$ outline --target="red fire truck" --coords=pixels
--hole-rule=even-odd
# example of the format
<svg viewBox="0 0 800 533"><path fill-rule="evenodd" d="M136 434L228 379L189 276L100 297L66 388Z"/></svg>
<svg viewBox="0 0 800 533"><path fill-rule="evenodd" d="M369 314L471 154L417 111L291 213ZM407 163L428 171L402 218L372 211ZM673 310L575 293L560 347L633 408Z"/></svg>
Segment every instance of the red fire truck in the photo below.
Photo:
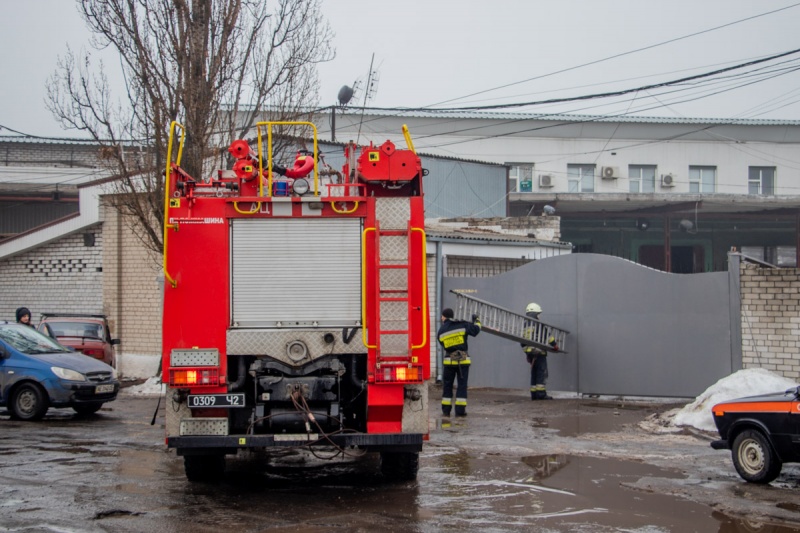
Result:
<svg viewBox="0 0 800 533"><path fill-rule="evenodd" d="M220 170L204 180L190 175L180 167L185 131L179 123L172 124L166 172L164 228L163 380L167 385L166 444L183 457L187 479L205 481L223 476L226 457L242 450L269 452L281 448L328 449L340 455L380 452L382 474L394 480L416 479L419 453L428 435L429 328L422 178L425 172L404 127L409 149L397 149L391 141L361 148L347 145L342 172L320 172L316 128L310 123L258 123L255 151L245 140L235 141L228 149L236 161L231 170ZM294 165L286 169L273 160L273 131L284 126L308 128L314 151L298 152Z"/></svg>

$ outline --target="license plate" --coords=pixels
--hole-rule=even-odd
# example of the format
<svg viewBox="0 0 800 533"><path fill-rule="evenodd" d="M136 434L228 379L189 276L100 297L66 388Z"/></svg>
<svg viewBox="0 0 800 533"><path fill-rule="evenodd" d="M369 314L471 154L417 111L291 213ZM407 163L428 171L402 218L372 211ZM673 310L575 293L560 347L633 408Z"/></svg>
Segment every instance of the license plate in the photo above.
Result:
<svg viewBox="0 0 800 533"><path fill-rule="evenodd" d="M98 394L109 393L114 391L114 385L112 384L105 384L103 385L97 385L95 389L95 393Z"/></svg>
<svg viewBox="0 0 800 533"><path fill-rule="evenodd" d="M242 392L241 394L219 394L197 395L188 395L188 404L190 408L207 408L230 407L245 407L245 396Z"/></svg>

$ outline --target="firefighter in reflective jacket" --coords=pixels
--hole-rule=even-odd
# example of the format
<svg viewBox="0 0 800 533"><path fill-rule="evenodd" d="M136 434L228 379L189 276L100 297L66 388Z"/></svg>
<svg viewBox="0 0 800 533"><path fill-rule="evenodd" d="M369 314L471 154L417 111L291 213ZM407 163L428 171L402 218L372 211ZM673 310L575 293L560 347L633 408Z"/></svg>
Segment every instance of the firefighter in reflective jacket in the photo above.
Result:
<svg viewBox="0 0 800 533"><path fill-rule="evenodd" d="M525 352L527 361L531 368L530 388L531 396L531 400L550 400L553 398L546 393L546 383L548 375L547 358L547 352L539 348L533 346L522 344L523 350ZM537 320L542 312L542 308L537 304L532 302L526 308L526 316ZM554 336L547 336L547 343L557 351L558 347ZM527 338L533 338L534 327L528 327L522 334Z"/></svg>
<svg viewBox="0 0 800 533"><path fill-rule="evenodd" d="M444 350L443 367L443 384L442 411L445 416L450 416L452 407L452 397L454 382L458 379L456 391L455 410L455 416L466 416L468 378L471 361L468 352L467 336L477 336L481 330L481 325L477 315L472 315L472 323L466 321L454 320L454 311L448 308L443 310L441 318L442 324L438 331L438 341Z"/></svg>

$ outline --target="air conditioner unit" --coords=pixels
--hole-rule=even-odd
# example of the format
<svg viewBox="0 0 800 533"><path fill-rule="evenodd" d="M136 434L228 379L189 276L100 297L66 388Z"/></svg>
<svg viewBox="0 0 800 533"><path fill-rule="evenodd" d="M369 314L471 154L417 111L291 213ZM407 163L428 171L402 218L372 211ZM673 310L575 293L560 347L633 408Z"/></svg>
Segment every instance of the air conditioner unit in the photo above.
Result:
<svg viewBox="0 0 800 533"><path fill-rule="evenodd" d="M601 167L601 173L602 179L615 179L619 176L618 167Z"/></svg>
<svg viewBox="0 0 800 533"><path fill-rule="evenodd" d="M675 184L673 175L671 174L665 174L661 175L661 185L665 188L674 187Z"/></svg>
<svg viewBox="0 0 800 533"><path fill-rule="evenodd" d="M539 177L539 186L542 188L549 188L554 186L553 179L552 175L544 174L540 174Z"/></svg>

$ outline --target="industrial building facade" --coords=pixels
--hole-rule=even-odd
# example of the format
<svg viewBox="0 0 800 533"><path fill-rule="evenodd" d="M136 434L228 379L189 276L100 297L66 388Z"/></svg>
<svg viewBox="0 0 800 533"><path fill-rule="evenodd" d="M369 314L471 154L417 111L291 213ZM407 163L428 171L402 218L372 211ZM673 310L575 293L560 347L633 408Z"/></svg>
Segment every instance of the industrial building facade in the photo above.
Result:
<svg viewBox="0 0 800 533"><path fill-rule="evenodd" d="M419 151L507 164L509 171L506 198L508 216L540 214L546 204L554 208L561 219L562 240L573 244L574 251L618 256L666 272L687 273L727 270L727 253L733 248L778 266L797 266L800 219L800 167L797 155L800 144L800 122L775 120L663 118L616 116L535 115L531 114L378 110L354 113L339 110L336 135L343 138L358 130L402 142L400 127L407 123ZM483 203L487 209L494 198Z"/></svg>

